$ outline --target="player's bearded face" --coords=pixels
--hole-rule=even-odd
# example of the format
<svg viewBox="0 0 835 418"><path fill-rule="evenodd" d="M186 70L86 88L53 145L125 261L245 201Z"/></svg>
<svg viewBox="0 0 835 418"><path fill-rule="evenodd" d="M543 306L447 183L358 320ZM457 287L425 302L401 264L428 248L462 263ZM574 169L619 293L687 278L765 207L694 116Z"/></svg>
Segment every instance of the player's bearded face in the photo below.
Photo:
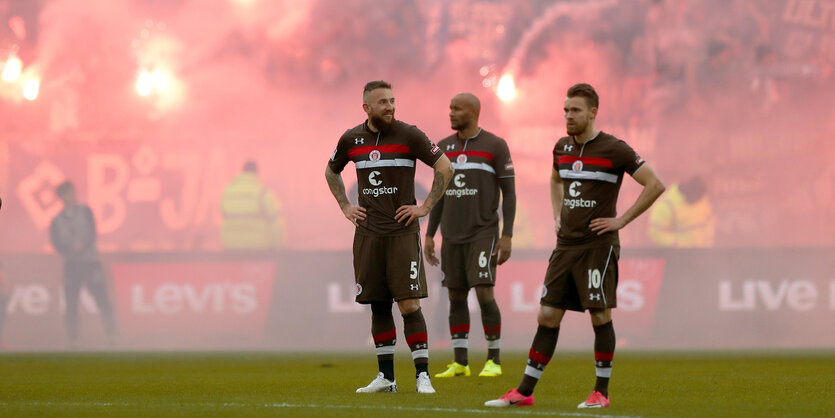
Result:
<svg viewBox="0 0 835 418"><path fill-rule="evenodd" d="M390 89L379 88L370 92L364 104L364 108L372 125L377 129L384 131L390 129L394 122L394 117L395 107L393 94Z"/></svg>
<svg viewBox="0 0 835 418"><path fill-rule="evenodd" d="M588 118L576 118L571 121L566 120L566 131L568 135L578 135L584 132L588 125Z"/></svg>
<svg viewBox="0 0 835 418"><path fill-rule="evenodd" d="M393 108L389 111L385 111L378 113L373 113L369 115L369 118L374 127L382 131L386 131L390 129L393 124L394 120L394 110Z"/></svg>
<svg viewBox="0 0 835 418"><path fill-rule="evenodd" d="M588 106L584 98L579 97L566 98L564 109L566 122L566 131L568 135L578 135L584 132L588 127L594 116L594 114Z"/></svg>

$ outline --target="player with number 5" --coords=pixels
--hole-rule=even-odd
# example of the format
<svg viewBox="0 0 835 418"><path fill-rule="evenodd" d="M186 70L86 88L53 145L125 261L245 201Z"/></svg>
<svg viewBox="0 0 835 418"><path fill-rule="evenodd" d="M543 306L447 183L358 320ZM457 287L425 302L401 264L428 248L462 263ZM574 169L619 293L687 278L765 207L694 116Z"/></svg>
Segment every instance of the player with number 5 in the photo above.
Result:
<svg viewBox="0 0 835 418"><path fill-rule="evenodd" d="M421 258L419 218L425 216L442 197L453 171L449 159L418 128L394 119L395 102L390 83L383 81L368 82L363 91L363 108L369 118L365 122L348 130L341 136L326 168L326 180L346 219L355 226L353 258L357 303L372 305L371 331L376 349L379 373L368 385L356 389L358 393L397 392L393 365L396 333L391 301L396 302L403 319L405 338L411 352L416 372L416 392L423 394L436 393L428 373L428 342L426 324L419 301L427 296L425 275ZM416 204L414 180L416 159L434 168L434 179L431 190L421 206ZM347 198L341 173L350 161L356 166L359 194L357 206L352 205Z"/></svg>

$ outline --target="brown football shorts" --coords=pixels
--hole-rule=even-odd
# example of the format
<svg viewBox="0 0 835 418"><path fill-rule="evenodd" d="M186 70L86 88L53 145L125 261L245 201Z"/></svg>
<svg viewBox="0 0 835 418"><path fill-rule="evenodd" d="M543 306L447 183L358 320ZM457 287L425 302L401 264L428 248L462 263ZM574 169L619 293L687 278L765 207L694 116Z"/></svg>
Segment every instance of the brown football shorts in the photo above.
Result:
<svg viewBox="0 0 835 418"><path fill-rule="evenodd" d="M411 233L402 235L386 237L367 236L355 234L353 246L354 265L356 288L356 302L365 304L373 302L396 301L412 298L424 298L428 295L421 251L419 233Z"/></svg>
<svg viewBox="0 0 835 418"><path fill-rule="evenodd" d="M603 309L616 307L616 292L618 280L618 271L619 247L614 245L588 249L555 249L552 253L546 273L541 304L562 309L582 312L588 309Z"/></svg>
<svg viewBox="0 0 835 418"><path fill-rule="evenodd" d="M444 287L455 289L469 289L478 285L487 285L491 286L495 284L497 257L492 255L497 243L496 237L488 237L461 244L452 244L445 241L442 245L441 252L442 270L443 274L442 283Z"/></svg>

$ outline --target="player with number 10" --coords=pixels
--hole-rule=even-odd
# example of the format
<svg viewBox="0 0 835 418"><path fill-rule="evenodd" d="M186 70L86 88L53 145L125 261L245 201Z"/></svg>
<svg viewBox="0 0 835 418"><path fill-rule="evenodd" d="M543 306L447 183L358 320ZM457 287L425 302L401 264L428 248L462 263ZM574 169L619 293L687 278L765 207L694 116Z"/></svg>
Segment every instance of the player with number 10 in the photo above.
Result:
<svg viewBox="0 0 835 418"><path fill-rule="evenodd" d="M612 308L617 307L616 295L620 246L617 232L649 208L665 189L655 172L627 143L611 135L595 129L594 123L598 112L599 98L593 87L587 84L576 84L568 89L564 105L567 136L558 140L553 151L553 168L550 182L552 207L557 233L557 245L550 258L542 293L537 330L533 340L523 378L519 385L498 399L486 401L486 407L533 406L533 390L555 350L561 321L566 311L589 311L595 336L594 347L596 382L590 395L577 408L602 408L610 405L608 389L616 340L612 319ZM634 204L619 217L616 212L617 198L625 172L644 187Z"/></svg>

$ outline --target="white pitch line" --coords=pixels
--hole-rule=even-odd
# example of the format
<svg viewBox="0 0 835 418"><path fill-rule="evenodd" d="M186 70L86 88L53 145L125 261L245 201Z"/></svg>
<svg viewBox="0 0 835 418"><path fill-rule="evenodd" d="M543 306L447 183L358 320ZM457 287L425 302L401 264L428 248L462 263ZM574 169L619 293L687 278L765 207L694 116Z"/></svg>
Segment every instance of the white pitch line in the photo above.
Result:
<svg viewBox="0 0 835 418"><path fill-rule="evenodd" d="M248 407L271 408L310 408L333 409L366 409L423 412L463 413L474 414L495 414L499 412L503 415L542 416L589 417L614 418L642 418L638 416L608 415L576 412L566 412L511 408L507 409L499 409L495 408L487 409L459 408L421 407L374 405L334 405L312 404L268 403L242 403L236 402L214 403L191 403L169 402L152 404L156 406L171 407L182 407L239 408ZM0 406L63 407L139 407L148 406L148 403L128 402L110 402L52 401L42 402L36 401L24 402L0 402Z"/></svg>
<svg viewBox="0 0 835 418"><path fill-rule="evenodd" d="M421 407L358 405L353 406L343 405L320 405L314 404L306 405L282 403L276 403L274 404L265 404L264 407L289 408L358 409L379 409L405 411L428 412L468 413L481 414L494 414L500 412L504 415L554 416L585 417L622 418L642 418L639 416L630 416L606 415L574 412L541 411L530 409L520 409L516 408L500 409L496 408L484 409L460 408Z"/></svg>

